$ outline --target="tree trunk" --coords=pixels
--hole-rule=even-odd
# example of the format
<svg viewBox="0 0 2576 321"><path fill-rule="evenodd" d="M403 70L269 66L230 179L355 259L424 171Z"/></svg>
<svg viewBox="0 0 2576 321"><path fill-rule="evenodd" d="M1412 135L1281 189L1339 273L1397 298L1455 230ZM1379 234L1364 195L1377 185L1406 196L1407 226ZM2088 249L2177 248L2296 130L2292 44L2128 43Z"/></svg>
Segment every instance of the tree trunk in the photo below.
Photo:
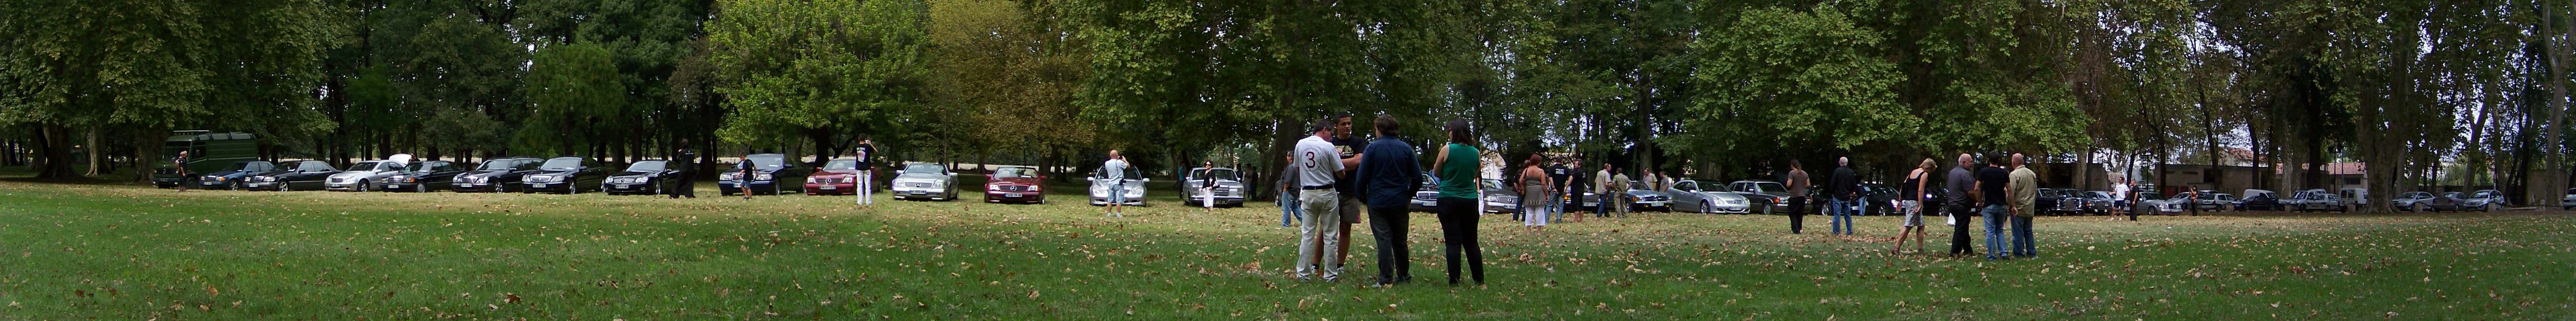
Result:
<svg viewBox="0 0 2576 321"><path fill-rule="evenodd" d="M2557 199L2566 184L2564 157L2565 152L2562 146L2562 125L2565 121L2568 106L2569 94L2566 87L2568 81L2566 65L2570 58L2569 37L2576 37L2576 23L2560 23L2559 37L2543 37L2554 41L2548 41L2548 59L2550 79L2549 83L2550 119L2544 123L2545 142L2539 150L2545 154L2538 183L2530 185L2533 189L2524 200L2535 203L2548 199ZM2546 8L2543 12L2554 14L2559 8ZM2571 2L2571 6L2576 6L2576 2Z"/></svg>
<svg viewBox="0 0 2576 321"><path fill-rule="evenodd" d="M47 123L39 126L39 131L37 139L40 155L35 166L37 170L37 178L48 179L60 179L73 177L75 173L69 168L71 152L68 140L69 130L62 125Z"/></svg>
<svg viewBox="0 0 2576 321"><path fill-rule="evenodd" d="M100 129L96 128L87 129L85 136L86 142L84 151L87 158L86 162L88 167L85 171L84 176L96 176L102 174L101 170L105 161L105 150L101 144Z"/></svg>

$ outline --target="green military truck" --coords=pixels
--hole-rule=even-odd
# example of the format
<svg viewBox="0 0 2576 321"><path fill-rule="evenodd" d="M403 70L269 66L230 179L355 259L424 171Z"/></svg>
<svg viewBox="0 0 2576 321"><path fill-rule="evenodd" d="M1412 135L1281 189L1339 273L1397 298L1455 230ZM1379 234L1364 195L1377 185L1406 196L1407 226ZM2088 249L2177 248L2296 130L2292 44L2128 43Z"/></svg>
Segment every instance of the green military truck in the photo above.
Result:
<svg viewBox="0 0 2576 321"><path fill-rule="evenodd" d="M192 183L192 177L182 176L178 166L184 166L189 176L221 171L226 167L237 162L259 160L257 136L249 133L214 133L203 130L175 131L165 141L165 147L151 179L157 187L170 188L180 185ZM182 151L188 152L188 158L186 164L177 164L176 159Z"/></svg>

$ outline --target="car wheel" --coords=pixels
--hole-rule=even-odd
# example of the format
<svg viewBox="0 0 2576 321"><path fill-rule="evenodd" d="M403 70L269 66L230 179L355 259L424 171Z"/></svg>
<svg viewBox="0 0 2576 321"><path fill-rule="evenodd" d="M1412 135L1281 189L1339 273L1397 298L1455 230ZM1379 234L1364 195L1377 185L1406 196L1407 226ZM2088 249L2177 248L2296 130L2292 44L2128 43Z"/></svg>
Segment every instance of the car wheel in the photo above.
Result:
<svg viewBox="0 0 2576 321"><path fill-rule="evenodd" d="M356 192L368 192L371 185L371 183L366 180L362 180L358 181L356 185L352 188Z"/></svg>
<svg viewBox="0 0 2576 321"><path fill-rule="evenodd" d="M415 184L414 192L420 193L424 193L428 192L428 190L425 183L423 184Z"/></svg>
<svg viewBox="0 0 2576 321"><path fill-rule="evenodd" d="M664 195L667 193L664 187L659 184L655 184L654 187L653 194L648 195Z"/></svg>
<svg viewBox="0 0 2576 321"><path fill-rule="evenodd" d="M2483 212L2492 212L2496 210L2498 206L2494 204L2489 204L2483 208L2482 209Z"/></svg>

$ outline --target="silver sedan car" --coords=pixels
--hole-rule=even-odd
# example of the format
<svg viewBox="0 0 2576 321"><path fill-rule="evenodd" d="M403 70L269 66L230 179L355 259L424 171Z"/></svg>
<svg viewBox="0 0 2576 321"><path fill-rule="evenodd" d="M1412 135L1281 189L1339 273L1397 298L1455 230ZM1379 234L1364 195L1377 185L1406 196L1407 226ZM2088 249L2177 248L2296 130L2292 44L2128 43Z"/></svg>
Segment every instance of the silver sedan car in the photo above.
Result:
<svg viewBox="0 0 2576 321"><path fill-rule="evenodd" d="M1700 183L1692 180L1683 180L1673 184L1664 193L1671 197L1670 205L1673 211L1679 212L1746 214L1751 211L1752 205L1750 201L1740 194L1703 188Z"/></svg>

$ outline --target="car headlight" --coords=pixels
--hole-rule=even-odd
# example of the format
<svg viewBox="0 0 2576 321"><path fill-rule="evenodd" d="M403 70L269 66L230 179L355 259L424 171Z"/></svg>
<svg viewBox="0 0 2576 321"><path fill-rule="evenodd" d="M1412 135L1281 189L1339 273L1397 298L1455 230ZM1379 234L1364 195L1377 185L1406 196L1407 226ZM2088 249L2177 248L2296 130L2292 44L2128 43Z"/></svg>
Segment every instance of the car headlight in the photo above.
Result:
<svg viewBox="0 0 2576 321"><path fill-rule="evenodd" d="M226 179L228 178L217 176L214 176L210 177L206 177L211 180L219 182L228 180Z"/></svg>
<svg viewBox="0 0 2576 321"><path fill-rule="evenodd" d="M774 178L773 174L763 173L756 175L754 180L759 180L764 181L771 180Z"/></svg>

